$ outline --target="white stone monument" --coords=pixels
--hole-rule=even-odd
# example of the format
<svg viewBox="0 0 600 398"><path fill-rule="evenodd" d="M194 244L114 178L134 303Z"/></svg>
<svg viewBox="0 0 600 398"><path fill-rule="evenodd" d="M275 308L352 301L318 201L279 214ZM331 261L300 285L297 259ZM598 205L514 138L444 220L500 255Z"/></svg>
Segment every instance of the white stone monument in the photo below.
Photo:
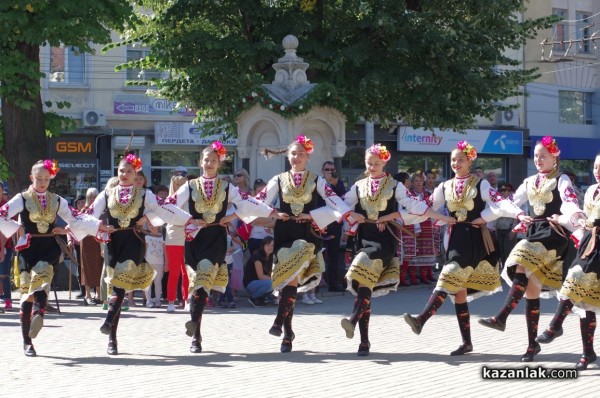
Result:
<svg viewBox="0 0 600 398"><path fill-rule="evenodd" d="M299 134L305 135L314 141L315 149L309 160L309 170L320 174L321 166L324 161L343 157L346 151L345 138L345 116L337 110L327 107L315 107L303 115L288 119L257 104L246 112L242 113L237 120L238 130L238 154L241 159L249 159L249 172L252 179L261 178L266 180L285 170L286 159L284 155L267 160L260 153L265 148L277 149L286 147ZM287 106L295 104L309 94L316 85L309 82L305 73L309 64L295 54L299 42L295 36L289 35L283 39L285 55L272 66L276 71L275 80L270 84L264 84L263 88L268 92L272 100Z"/></svg>

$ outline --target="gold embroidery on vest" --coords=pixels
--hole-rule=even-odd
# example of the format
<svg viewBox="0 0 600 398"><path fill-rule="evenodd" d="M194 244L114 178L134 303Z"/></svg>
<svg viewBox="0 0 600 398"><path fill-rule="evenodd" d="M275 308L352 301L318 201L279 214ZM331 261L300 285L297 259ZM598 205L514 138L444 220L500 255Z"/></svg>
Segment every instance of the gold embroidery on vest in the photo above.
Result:
<svg viewBox="0 0 600 398"><path fill-rule="evenodd" d="M207 197L204 186L204 177L200 177L190 182L191 197L194 202L195 210L202 215L202 219L209 223L209 224L215 222L217 214L221 212L226 195L226 191L228 187L228 183L217 177L214 182L211 199Z"/></svg>
<svg viewBox="0 0 600 398"><path fill-rule="evenodd" d="M374 196L371 195L371 178L369 177L363 179L357 182L358 189L361 207L366 211L368 220L377 220L379 217L379 212L383 211L387 208L388 202L393 195L396 184L394 184L395 180L389 176L385 176L380 182L379 187Z"/></svg>
<svg viewBox="0 0 600 398"><path fill-rule="evenodd" d="M107 189L108 207L110 214L113 218L117 219L120 227L125 228L129 227L132 219L133 219L137 216L142 205L143 196L142 193L142 189L133 186L130 197L127 203L122 204L119 197L119 186L113 188Z"/></svg>
<svg viewBox="0 0 600 398"><path fill-rule="evenodd" d="M589 222L592 223L596 220L600 219L600 193L595 198L591 197L590 201L586 201L584 204L584 211L586 215Z"/></svg>
<svg viewBox="0 0 600 398"><path fill-rule="evenodd" d="M557 178L560 174L556 169L548 174L543 182L537 188L535 185L535 179L532 184L528 184L528 188L527 193L529 202L532 206L534 213L539 216L545 213L546 205L552 201L553 197L552 191L557 187Z"/></svg>
<svg viewBox="0 0 600 398"><path fill-rule="evenodd" d="M302 182L298 187L295 185L292 170L284 173L280 174L280 179L282 195L282 200L286 203L290 205L292 213L296 216L302 213L305 204L311 203L312 198L312 194L316 186L315 180L316 176L309 171L305 171Z"/></svg>
<svg viewBox="0 0 600 398"><path fill-rule="evenodd" d="M47 233L50 225L55 221L59 206L59 196L46 191L46 197L47 201L45 209L43 208L35 191L31 186L29 189L22 194L25 199L25 206L29 213L30 220L37 225L38 231L43 234Z"/></svg>
<svg viewBox="0 0 600 398"><path fill-rule="evenodd" d="M474 210L474 199L477 195L477 184L480 180L478 178L471 176L465 183L461 195L456 195L456 178L446 182L445 190L447 206L449 211L456 214L455 215L458 221L462 222L466 220L468 211Z"/></svg>

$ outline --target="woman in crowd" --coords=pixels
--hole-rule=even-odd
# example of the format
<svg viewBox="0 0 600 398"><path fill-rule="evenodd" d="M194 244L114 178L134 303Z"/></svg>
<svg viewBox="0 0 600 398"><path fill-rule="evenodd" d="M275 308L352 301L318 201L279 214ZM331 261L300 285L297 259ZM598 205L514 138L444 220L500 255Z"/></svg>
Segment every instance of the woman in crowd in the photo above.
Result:
<svg viewBox="0 0 600 398"><path fill-rule="evenodd" d="M280 216L273 209L249 196L245 198L241 195L237 188L217 176L218 170L228 154L221 142L216 141L201 152L200 166L203 172L201 176L184 184L171 199L181 208L188 210L193 218L192 223L201 229L190 229L186 232L187 236L185 246L185 262L191 289L190 321L185 324L186 334L193 338L190 349L191 353L200 353L202 349L201 325L203 313L211 290L224 293L228 280L228 272L225 260L227 248L227 239L226 224L237 218L250 222L256 217ZM229 203L235 204L236 210L234 214L225 216Z"/></svg>
<svg viewBox="0 0 600 398"><path fill-rule="evenodd" d="M513 200L517 207L529 202L529 217L520 214L521 225L514 229L527 229L526 237L518 242L507 258L503 273L511 287L504 305L494 317L479 319L480 324L501 331L505 330L507 318L525 294L526 304L525 312L528 334L528 348L521 358L521 362L531 362L541 350L539 343L535 341L537 336L540 311L540 295L543 288L555 292L561 288L562 280L563 260L567 252L569 243L568 234L557 222L558 215L577 226L577 220L583 216L578 206L577 198L573 190L569 177L559 171L559 159L560 151L553 137L547 136L535 144L534 161L538 173L525 179L514 194Z"/></svg>
<svg viewBox="0 0 600 398"><path fill-rule="evenodd" d="M145 261L145 241L139 230L145 225L161 226L165 221L178 225L185 225L191 219L189 214L170 204L159 205L154 194L135 181L143 162L133 154L128 154L118 163L118 172L119 184L113 188L108 188L100 193L93 204L92 214L114 228L114 232L110 236L102 235L98 238L106 243L105 259L108 264L106 282L112 286L112 295L109 301L109 308L106 319L100 329L103 334L109 335L107 354L118 355L117 332L121 310L126 291L142 290L148 287L154 279L155 269Z"/></svg>
<svg viewBox="0 0 600 398"><path fill-rule="evenodd" d="M579 219L579 224L584 228L574 234L578 239L578 251L559 293L559 305L550 326L535 340L539 343L550 343L557 337L563 334L562 323L571 308L580 316L580 327L583 349L583 354L575 367L579 370L584 370L597 359L593 344L596 327L596 314L600 312L600 282L598 278L600 274L600 237L598 229L600 225L600 152L595 158L593 173L597 183L588 188L584 196L583 209L588 219Z"/></svg>
<svg viewBox="0 0 600 398"><path fill-rule="evenodd" d="M438 279L437 284L424 309L417 317L404 313L404 318L415 334L420 334L424 325L450 294L455 304L455 310L463 343L449 355L463 355L473 350L470 329L470 315L467 302L483 295L489 295L501 290L501 285L494 244L490 234L486 227L486 223L494 220L501 215L511 215L515 217L522 212L512 202L503 200L485 179L480 179L470 173L473 161L477 156L475 148L466 141L460 141L450 155L451 168L455 174L453 178L439 185L434 191L432 197L432 207L436 210L446 204L451 216L456 219L456 223L448 228L445 240L448 257Z"/></svg>
<svg viewBox="0 0 600 398"><path fill-rule="evenodd" d="M401 217L406 225L412 219L432 217L452 223L452 218L440 214L431 210L425 201L420 201L409 196L404 185L399 183L383 170L391 156L385 146L375 144L365 152L365 162L367 178L360 180L349 189L344 198L347 205L354 208L350 222L358 222L350 231L356 234L354 253L358 253L354 258L346 276L348 288L356 297L353 312L349 319L342 319L341 324L348 338L353 338L355 326L358 322L361 340L358 350L358 356L369 356L370 345L368 332L371 309L371 297L384 295L396 289L399 283L400 266L399 259L396 255L398 244L395 230L386 230L386 223Z"/></svg>
<svg viewBox="0 0 600 398"><path fill-rule="evenodd" d="M166 230L165 239L165 253L166 257L168 274L167 289L167 298L168 302L167 309L169 313L175 312L175 302L177 298L177 287L181 276L181 293L184 304L188 297L189 281L184 260L184 252L185 236L184 227L167 223L165 230ZM180 175L174 175L171 179L169 189L169 197L173 196L181 186L187 182L187 177Z"/></svg>
<svg viewBox="0 0 600 398"><path fill-rule="evenodd" d="M343 200L336 195L323 178L307 170L307 165L314 148L312 141L306 136L300 135L283 150L264 150L267 157L286 153L292 170L274 176L268 183L266 189L258 196L267 203L272 203L277 196L280 201L280 210L290 218L293 222L276 221L274 229L274 248L277 261L272 272L273 290L281 291L277 314L269 333L275 336L284 336L279 350L283 353L291 352L295 335L292 329L292 322L297 293L311 290L319 284L324 265L317 257L322 247L322 239L317 232L323 229L332 222L341 220L350 210ZM317 208L317 195L325 200L326 206Z"/></svg>
<svg viewBox="0 0 600 398"><path fill-rule="evenodd" d="M20 278L21 302L20 320L25 356L37 356L32 341L42 329L50 287L54 274L54 267L58 264L61 254L61 245L56 235L65 235L68 229L79 241L87 235L94 235L99 231L111 231L110 227L104 226L97 219L81 214L76 210L69 207L67 201L61 197L48 191L49 184L59 171L57 162L52 160L40 160L33 165L30 176L32 183L27 190L16 195L0 208L0 233L9 239L13 234L18 233L19 239L17 246ZM55 227L58 216L68 223L66 228ZM11 218L20 214L20 223Z"/></svg>
<svg viewBox="0 0 600 398"><path fill-rule="evenodd" d="M246 290L250 296L249 300L252 305L256 307L266 305L267 300L273 291L271 275L273 264L274 238L268 236L263 238L258 249L255 251L247 262L244 271L244 279L243 283Z"/></svg>

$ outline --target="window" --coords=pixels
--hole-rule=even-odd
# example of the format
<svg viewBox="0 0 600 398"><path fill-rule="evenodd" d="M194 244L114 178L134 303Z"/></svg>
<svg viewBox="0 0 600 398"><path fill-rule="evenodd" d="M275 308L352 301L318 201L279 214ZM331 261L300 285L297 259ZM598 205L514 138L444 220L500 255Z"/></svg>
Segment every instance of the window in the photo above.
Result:
<svg viewBox="0 0 600 398"><path fill-rule="evenodd" d="M590 29L593 25L589 20L590 14L583 12L576 12L576 18L577 22L576 27L576 40L582 40L582 42L578 43L578 52L589 54L590 52Z"/></svg>
<svg viewBox="0 0 600 398"><path fill-rule="evenodd" d="M559 122L569 124L592 124L592 93L573 91L559 91Z"/></svg>
<svg viewBox="0 0 600 398"><path fill-rule="evenodd" d="M567 10L563 9L553 9L553 15L557 16L561 18L561 22L558 22L554 27L554 40L555 44L554 45L553 50L563 52L566 50L566 46L564 43L564 41L568 40L566 26L562 20L565 20L567 15ZM561 43L555 43L557 42L563 42Z"/></svg>
<svg viewBox="0 0 600 398"><path fill-rule="evenodd" d="M155 69L151 69L129 68L127 71L126 78L127 80L142 81L148 81L152 79L161 79L161 72ZM150 49L128 48L127 51L127 62L133 61L137 61L144 58L150 54Z"/></svg>
<svg viewBox="0 0 600 398"><path fill-rule="evenodd" d="M447 155L434 156L416 155L404 155L400 152L398 160L398 172L405 172L412 174L418 171L425 172L429 170L433 170L437 177L437 182L444 180L450 176L446 175L445 170L446 161L449 156Z"/></svg>
<svg viewBox="0 0 600 398"><path fill-rule="evenodd" d="M86 84L85 67L85 54L79 52L78 48L61 46L59 47L51 47L50 52L49 81L54 84L77 85L82 85Z"/></svg>

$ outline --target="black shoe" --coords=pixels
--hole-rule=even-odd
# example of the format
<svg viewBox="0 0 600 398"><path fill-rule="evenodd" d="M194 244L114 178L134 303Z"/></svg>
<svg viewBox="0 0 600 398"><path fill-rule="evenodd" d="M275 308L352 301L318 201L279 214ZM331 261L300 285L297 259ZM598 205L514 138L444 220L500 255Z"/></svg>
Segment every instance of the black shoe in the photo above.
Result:
<svg viewBox="0 0 600 398"><path fill-rule="evenodd" d="M32 357L38 356L32 344L24 344L24 352L25 356Z"/></svg>
<svg viewBox="0 0 600 398"><path fill-rule="evenodd" d="M295 337L294 331L293 333L292 331L291 335L285 335L282 341L281 347L280 348L280 352L283 353L287 353L292 351L292 342L294 341Z"/></svg>
<svg viewBox="0 0 600 398"><path fill-rule="evenodd" d="M528 347L527 351L526 352L521 358L521 362L532 362L534 359L535 355L537 355L541 350L541 349L540 345L536 343L534 347Z"/></svg>
<svg viewBox="0 0 600 398"><path fill-rule="evenodd" d="M499 321L492 317L490 318L482 318L478 320L478 323L489 328L495 329L501 331L505 331L506 325L504 322Z"/></svg>
<svg viewBox="0 0 600 398"><path fill-rule="evenodd" d="M423 326L419 320L418 318L414 317L407 313L404 314L404 319L406 323L410 326L413 332L418 335L421 333Z"/></svg>
<svg viewBox="0 0 600 398"><path fill-rule="evenodd" d="M193 337L198 325L196 324L198 323L191 320L185 323L186 335L190 337Z"/></svg>
<svg viewBox="0 0 600 398"><path fill-rule="evenodd" d="M473 351L473 347L471 343L467 344L464 344L464 343L458 347L459 348L455 350L450 353L451 356L459 356Z"/></svg>
<svg viewBox="0 0 600 398"><path fill-rule="evenodd" d="M193 353L201 353L202 351L202 349L201 342L197 340L193 340L190 347L190 352Z"/></svg>
<svg viewBox="0 0 600 398"><path fill-rule="evenodd" d="M257 298L249 297L248 302L254 307L262 307L266 306L265 298L263 297Z"/></svg>
<svg viewBox="0 0 600 398"><path fill-rule="evenodd" d="M86 298L84 298L83 301L83 306L88 306L89 305Z"/></svg>
<svg viewBox="0 0 600 398"><path fill-rule="evenodd" d="M107 350L107 354L110 355L118 355L118 353L117 344L114 342L109 342L108 345Z"/></svg>
<svg viewBox="0 0 600 398"><path fill-rule="evenodd" d="M596 361L597 357L595 353L589 356L583 355L582 356L579 362L575 365L575 369L580 370L586 370L589 364L595 361Z"/></svg>
<svg viewBox="0 0 600 398"><path fill-rule="evenodd" d="M355 325L349 320L345 318L341 320L341 325L344 330L345 330L346 336L347 338L351 339L354 337Z"/></svg>
<svg viewBox="0 0 600 398"><path fill-rule="evenodd" d="M85 293L81 293L79 294L74 298L78 299L81 299L85 297Z"/></svg>
<svg viewBox="0 0 600 398"><path fill-rule="evenodd" d="M538 343L543 344L547 344L551 343L554 339L563 335L563 328L555 330L554 330L550 328L546 330L542 333L542 334L536 337L535 341Z"/></svg>
<svg viewBox="0 0 600 398"><path fill-rule="evenodd" d="M361 342L358 349L357 355L360 356L369 356L370 352L370 346L371 346L370 342L366 341L367 342Z"/></svg>
<svg viewBox="0 0 600 398"><path fill-rule="evenodd" d="M111 331L112 328L110 324L106 322L100 328L101 333L106 334L104 335L109 335Z"/></svg>
<svg viewBox="0 0 600 398"><path fill-rule="evenodd" d="M274 325L270 328L269 333L270 334L277 337L281 336L283 332L281 327L282 326Z"/></svg>

